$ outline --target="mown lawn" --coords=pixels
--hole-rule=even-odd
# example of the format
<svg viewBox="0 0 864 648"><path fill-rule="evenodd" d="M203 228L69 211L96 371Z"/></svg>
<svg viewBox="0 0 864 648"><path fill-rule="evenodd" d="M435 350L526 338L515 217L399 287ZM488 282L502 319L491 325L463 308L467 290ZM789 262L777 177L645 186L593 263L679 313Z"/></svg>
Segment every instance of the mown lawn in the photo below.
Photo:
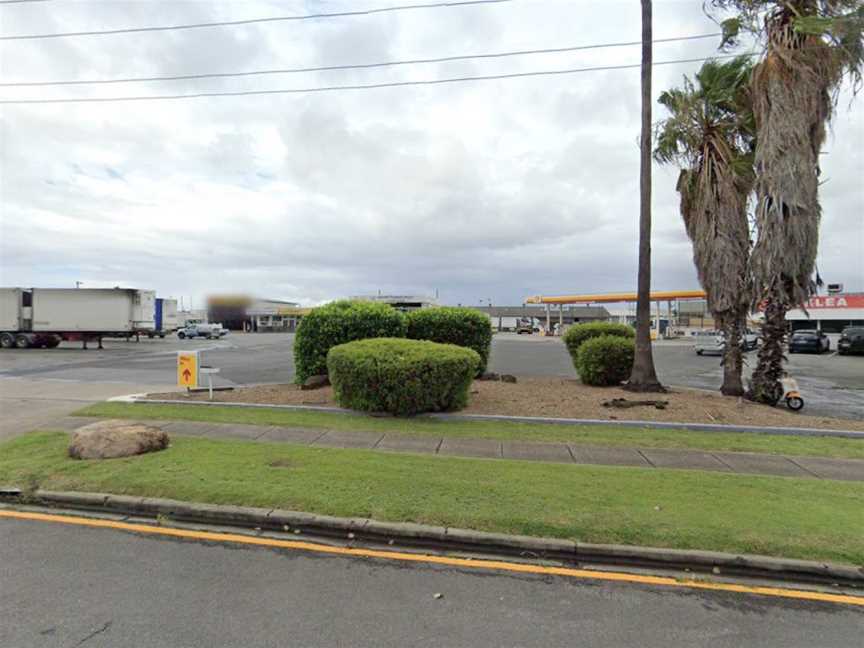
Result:
<svg viewBox="0 0 864 648"><path fill-rule="evenodd" d="M357 450L319 449L281 443L175 438L168 450L131 458L102 461L80 461L66 458L67 434L50 432L29 434L0 445L0 483L19 486L165 497L191 501L286 508L342 516L358 516L393 521L408 521L510 533L570 538L574 540L743 552L864 564L864 484L692 472L400 455Z"/></svg>
<svg viewBox="0 0 864 648"><path fill-rule="evenodd" d="M346 431L367 431L422 436L459 437L558 442L608 446L632 446L648 448L680 448L864 459L864 439L783 436L748 433L706 432L676 429L658 429L634 427L588 426L475 421L444 421L425 418L385 418L271 408L243 408L218 406L109 403L96 404L78 411L76 415L120 418L197 421L215 423L232 423L327 429Z"/></svg>

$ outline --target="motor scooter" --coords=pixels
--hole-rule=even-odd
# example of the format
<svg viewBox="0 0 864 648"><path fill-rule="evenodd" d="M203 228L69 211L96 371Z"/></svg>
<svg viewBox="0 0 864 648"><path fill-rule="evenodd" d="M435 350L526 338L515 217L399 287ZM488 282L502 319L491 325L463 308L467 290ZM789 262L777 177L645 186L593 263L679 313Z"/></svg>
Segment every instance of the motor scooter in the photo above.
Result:
<svg viewBox="0 0 864 648"><path fill-rule="evenodd" d="M781 398L789 409L794 411L798 411L802 409L804 405L804 401L800 393L797 381L787 375L780 380L783 390L783 394Z"/></svg>

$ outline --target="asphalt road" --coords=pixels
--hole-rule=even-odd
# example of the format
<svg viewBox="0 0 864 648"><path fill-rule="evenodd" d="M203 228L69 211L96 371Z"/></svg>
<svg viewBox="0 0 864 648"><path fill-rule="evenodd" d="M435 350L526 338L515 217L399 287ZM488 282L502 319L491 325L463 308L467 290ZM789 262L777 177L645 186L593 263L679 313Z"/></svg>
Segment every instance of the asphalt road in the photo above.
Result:
<svg viewBox="0 0 864 648"><path fill-rule="evenodd" d="M126 384L129 393L144 385L172 386L175 382L175 351L199 349L202 353L202 362L221 368L213 384L234 386L265 383L290 382L294 375L291 334L232 334L218 341L165 339L142 339L139 343L116 340L106 341L106 349L82 351L79 344L66 343L52 350L0 350L0 399L5 395L4 381L16 381L21 392L31 382L40 386L35 392L50 384L55 389L65 384L71 389L76 384L105 384L107 395L113 395ZM790 373L798 379L806 402L806 413L858 419L864 418L864 356L839 356L833 353L821 355L791 354L789 363ZM570 359L559 339L501 334L495 336L490 365L492 371L522 375L575 376ZM720 357L697 356L689 343L661 341L655 345L655 360L661 380L667 384L717 390L722 380ZM755 351L747 355L748 372L756 362Z"/></svg>
<svg viewBox="0 0 864 648"><path fill-rule="evenodd" d="M141 536L119 531L6 519L0 521L0 645L12 647L125 647L310 646L496 646L633 646L651 647L714 646L842 647L858 646L864 629L864 611L848 606L719 592L685 590L544 576L521 575L379 560L324 556L292 551Z"/></svg>

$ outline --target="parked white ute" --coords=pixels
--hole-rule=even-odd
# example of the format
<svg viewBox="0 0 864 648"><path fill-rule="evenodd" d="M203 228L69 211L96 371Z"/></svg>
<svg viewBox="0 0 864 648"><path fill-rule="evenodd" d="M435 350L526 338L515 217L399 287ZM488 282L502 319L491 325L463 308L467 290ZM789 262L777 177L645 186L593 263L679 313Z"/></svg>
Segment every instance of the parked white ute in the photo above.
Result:
<svg viewBox="0 0 864 648"><path fill-rule="evenodd" d="M725 348L725 337L721 331L700 331L695 334L696 341L695 348L697 355L710 354L723 355Z"/></svg>
<svg viewBox="0 0 864 648"><path fill-rule="evenodd" d="M222 328L221 324L199 323L179 329L177 335L179 339L195 338L200 337L211 339L223 337L228 331Z"/></svg>

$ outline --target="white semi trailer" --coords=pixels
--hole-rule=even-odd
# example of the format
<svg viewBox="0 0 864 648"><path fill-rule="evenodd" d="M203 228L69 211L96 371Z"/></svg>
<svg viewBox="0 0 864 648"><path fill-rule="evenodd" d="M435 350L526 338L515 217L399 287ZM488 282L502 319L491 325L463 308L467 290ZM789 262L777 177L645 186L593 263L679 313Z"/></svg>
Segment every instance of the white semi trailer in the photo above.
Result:
<svg viewBox="0 0 864 648"><path fill-rule="evenodd" d="M156 297L155 302L155 311L154 315L155 325L154 329L146 332L149 338L153 338L157 335L162 339L167 334L175 332L179 327L177 307L178 304L176 299Z"/></svg>
<svg viewBox="0 0 864 648"><path fill-rule="evenodd" d="M85 349L89 340L97 340L101 349L103 337L126 337L154 330L155 291L129 289L76 289L0 288L0 348L56 347L62 340L82 341Z"/></svg>

